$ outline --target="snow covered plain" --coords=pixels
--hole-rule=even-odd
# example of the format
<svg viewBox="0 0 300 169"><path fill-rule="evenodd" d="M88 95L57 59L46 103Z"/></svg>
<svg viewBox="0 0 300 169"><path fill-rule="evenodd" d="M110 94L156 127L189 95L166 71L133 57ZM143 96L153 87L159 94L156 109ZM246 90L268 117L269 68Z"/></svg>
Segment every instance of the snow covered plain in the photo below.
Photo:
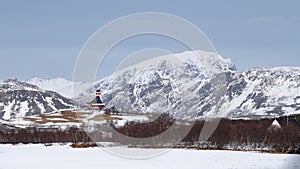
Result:
<svg viewBox="0 0 300 169"><path fill-rule="evenodd" d="M72 169L97 169L101 168L120 169L118 168L127 169L141 168L146 169L207 169L300 169L300 155L275 154L271 154L251 152L247 152L207 150L197 150L173 149L165 154L153 158L142 160L136 160L121 158L110 154L102 150L102 148L71 148L67 145L56 145L47 147L41 144L33 145L0 145L0 169ZM151 151L151 149L130 149L133 151Z"/></svg>

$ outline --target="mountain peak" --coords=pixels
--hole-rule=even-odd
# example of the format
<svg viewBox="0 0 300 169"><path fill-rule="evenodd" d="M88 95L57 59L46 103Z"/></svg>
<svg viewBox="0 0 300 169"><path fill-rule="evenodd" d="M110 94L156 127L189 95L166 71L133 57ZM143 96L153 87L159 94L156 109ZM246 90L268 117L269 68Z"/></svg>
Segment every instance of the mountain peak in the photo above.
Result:
<svg viewBox="0 0 300 169"><path fill-rule="evenodd" d="M0 86L2 89L11 90L35 90L37 91L42 90L40 88L32 84L25 82L19 81L15 78L16 79L8 79L1 82L1 86Z"/></svg>
<svg viewBox="0 0 300 169"><path fill-rule="evenodd" d="M168 77L171 75L175 76L179 74L192 77L196 76L207 77L207 78L215 76L216 74L223 73L229 71L234 71L236 70L235 66L230 59L225 59L220 55L216 53L197 50L199 51L186 51L181 53L164 55L146 60L142 62L132 65L121 70L116 72L113 76L117 76L119 74L131 74L135 72L135 79L142 79L149 78L156 72L162 77Z"/></svg>
<svg viewBox="0 0 300 169"><path fill-rule="evenodd" d="M206 69L213 69L213 71L217 72L232 71L236 71L236 67L234 63L230 60L232 59L225 59L220 55L214 52L210 52L199 50L195 50L197 51L187 51L180 53L174 55L186 62L193 62L193 64L206 67Z"/></svg>
<svg viewBox="0 0 300 169"><path fill-rule="evenodd" d="M37 77L35 77L26 81L28 83L33 84L44 90L48 90L55 91L62 95L63 96L68 98L72 98L73 96L72 88L73 84L73 82L69 80L67 80L63 78L59 77L51 79L44 79Z"/></svg>

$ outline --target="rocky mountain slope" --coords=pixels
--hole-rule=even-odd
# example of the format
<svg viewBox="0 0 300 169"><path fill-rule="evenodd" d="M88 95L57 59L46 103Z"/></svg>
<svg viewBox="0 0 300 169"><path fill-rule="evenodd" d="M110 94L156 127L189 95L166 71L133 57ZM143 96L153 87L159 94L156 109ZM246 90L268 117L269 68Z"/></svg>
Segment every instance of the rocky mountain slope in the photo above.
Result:
<svg viewBox="0 0 300 169"><path fill-rule="evenodd" d="M292 114L300 114L300 68L292 67L277 67L275 68L257 68L253 69L240 73L227 73L228 81L228 87L226 95L225 94L226 102L224 113L229 117L258 117L265 116L270 117Z"/></svg>
<svg viewBox="0 0 300 169"><path fill-rule="evenodd" d="M197 51L197 56L192 52L185 52L174 56L170 55L159 57L127 68L119 71L111 76L101 80L93 87L85 91L75 99L79 102L82 103L92 100L95 89L101 89L103 94L104 102L109 106L114 106L118 109L123 111L148 113L155 112L166 112L177 115L177 117L186 118L196 117L200 118L213 117L244 118L255 118L281 116L282 115L300 113L300 68L289 67L273 68L257 68L242 72L237 72L234 65L231 61L213 53Z"/></svg>
<svg viewBox="0 0 300 169"><path fill-rule="evenodd" d="M0 119L14 119L20 117L25 117L25 116L51 112L56 110L69 108L73 107L72 100L64 97L55 92L43 90L36 86L31 84L19 81L15 79L11 79L0 82Z"/></svg>
<svg viewBox="0 0 300 169"><path fill-rule="evenodd" d="M199 51L195 51L163 56L145 61L118 71L114 74L98 81L93 84L76 83L74 89L78 94L74 99L77 103L84 104L93 100L95 91L100 88L101 90L105 104L109 107L113 106L119 110L123 111L148 113L159 112L166 112L175 114L179 117L184 118L199 117L197 118L216 117L241 118L253 118L270 117L300 113L300 68L294 67L260 68L256 68L242 72L237 72L235 66L229 59L225 59L214 53ZM28 81L45 89L45 86L60 93L68 93L72 92L70 80L66 83L55 80L39 80L36 79ZM67 87L56 88L52 86L63 86L67 85Z"/></svg>

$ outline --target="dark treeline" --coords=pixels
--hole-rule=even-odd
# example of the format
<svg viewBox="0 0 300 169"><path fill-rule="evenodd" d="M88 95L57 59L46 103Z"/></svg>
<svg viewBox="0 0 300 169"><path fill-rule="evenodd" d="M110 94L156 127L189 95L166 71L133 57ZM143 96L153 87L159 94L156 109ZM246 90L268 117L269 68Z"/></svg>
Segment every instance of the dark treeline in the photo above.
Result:
<svg viewBox="0 0 300 169"><path fill-rule="evenodd" d="M128 122L122 126L115 126L110 123L103 125L92 126L92 130L84 130L85 126L80 126L83 128L72 127L64 130L56 129L43 129L33 128L0 130L0 143L62 143L67 142L76 143L107 142L115 142L117 139L119 143L130 146L145 146L162 147L166 145L174 145L173 142L181 142L174 147L187 147L203 149L203 148L249 150L264 150L287 153L300 153L300 116L289 117L291 118L283 117L276 120L280 123L280 127L270 125L276 119L244 120L237 120L221 119L217 127L211 136L206 140L199 140L202 129L206 121L197 121L192 124L185 121L176 121L170 116L163 114L153 122ZM124 135L133 138L154 138L142 143L130 140L122 139ZM164 135L160 135L169 129L176 124L172 131ZM189 129L187 135L185 129ZM112 127L114 130L112 133ZM180 135L186 133L182 136Z"/></svg>
<svg viewBox="0 0 300 169"><path fill-rule="evenodd" d="M133 122L135 121L125 123L125 125L121 127L116 127L112 125L113 128L118 132L122 134L130 137L139 138L146 138L156 136L162 133L171 127L175 121L170 115L166 114L161 114L161 115L154 120L155 121L147 122Z"/></svg>
<svg viewBox="0 0 300 169"><path fill-rule="evenodd" d="M40 129L32 127L30 128L20 129L16 129L0 130L0 143L9 143L13 144L20 143L70 143L89 142L90 140L88 136L83 130L79 129L76 127L72 127L65 130L55 129L57 128L41 129Z"/></svg>
<svg viewBox="0 0 300 169"><path fill-rule="evenodd" d="M246 148L253 150L267 150L286 153L300 153L300 133L299 116L287 121L285 117L277 119L280 123L281 127L272 126L271 124L275 119L245 120L237 120L221 119L217 127L211 136L206 141L199 140L201 132L205 122L203 121L197 121L193 124L183 123L177 126L179 126L176 130L192 127L187 135L183 138L180 144L175 147L211 148L220 149L232 149L241 150ZM140 138L151 137L164 132L166 130L175 122L171 119L170 121L162 121L158 120L148 123L138 123L130 122L121 127L117 128L118 131L123 134L131 137ZM153 143L160 145L158 140L152 140ZM173 139L179 139L174 134ZM172 141L172 136L167 139ZM164 141L169 141L165 139Z"/></svg>
<svg viewBox="0 0 300 169"><path fill-rule="evenodd" d="M254 120L234 120L222 119L214 132L205 144L203 144L207 146L207 142L213 147L220 149L226 148L227 147L233 149L242 149L246 147L257 150L261 148L269 148L274 151L281 152L300 153L300 127L297 123L282 124L280 128L271 125L274 119ZM199 142L199 134L201 131L204 122L196 122L193 128L189 133L183 141L192 145L197 145L201 147L201 142Z"/></svg>

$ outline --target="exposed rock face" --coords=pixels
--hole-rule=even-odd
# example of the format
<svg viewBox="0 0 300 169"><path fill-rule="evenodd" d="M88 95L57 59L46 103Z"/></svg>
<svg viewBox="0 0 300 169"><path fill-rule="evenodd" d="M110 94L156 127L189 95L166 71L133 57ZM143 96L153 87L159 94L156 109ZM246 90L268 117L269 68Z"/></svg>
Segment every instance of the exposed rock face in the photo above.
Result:
<svg viewBox="0 0 300 169"><path fill-rule="evenodd" d="M55 92L51 91L44 91L34 85L16 80L17 79L10 79L0 83L0 118L5 119L12 119L18 117L25 117L25 116L51 112L56 110L69 108L73 107L72 100L64 97Z"/></svg>

